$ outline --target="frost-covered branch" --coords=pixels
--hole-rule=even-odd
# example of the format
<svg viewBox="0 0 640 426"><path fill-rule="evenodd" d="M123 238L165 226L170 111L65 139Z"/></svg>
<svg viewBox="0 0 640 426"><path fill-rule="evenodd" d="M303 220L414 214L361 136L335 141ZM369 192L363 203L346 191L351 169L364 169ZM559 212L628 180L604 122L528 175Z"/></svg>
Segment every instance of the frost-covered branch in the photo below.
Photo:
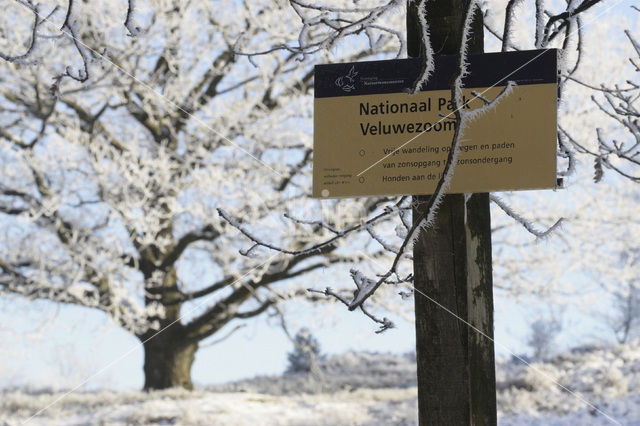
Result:
<svg viewBox="0 0 640 426"><path fill-rule="evenodd" d="M539 48L543 48L546 46L570 26L574 19L578 17L579 14L588 10L592 7L602 2L602 0L583 0L578 6L572 7L573 2L569 2L568 9L561 13L549 17L542 28L542 17L537 22L537 34L542 34L541 39L535 44ZM537 0L538 3L543 3L539 0ZM537 10L541 9L541 5Z"/></svg>
<svg viewBox="0 0 640 426"><path fill-rule="evenodd" d="M90 76L89 65L92 60L92 55L98 54L82 40L82 34L85 30L84 26L88 17L77 13L75 0L68 0L63 22L58 30L61 34L55 35L44 34L46 25L53 29L55 16L61 8L57 4L48 14L43 14L43 8L40 3L35 3L31 0L13 0L15 4L31 12L33 16L33 22L31 26L31 36L25 52L19 55L12 55L0 51L0 59L19 65L34 65L42 63L42 59L33 59L37 53L46 54L38 51L41 39L47 40L65 38L71 42L81 61L81 67L75 70L71 65L66 65L64 72L58 74L53 78L54 82L49 88L50 93L59 97L62 80L67 77L82 83L86 82ZM141 28L135 24L135 0L127 0L126 18L123 25L129 31L128 35L134 37L141 33Z"/></svg>
<svg viewBox="0 0 640 426"><path fill-rule="evenodd" d="M445 175L422 217L412 217L409 198L313 201L307 198L313 160L311 130L313 69L301 59L316 53L330 63L392 56L406 49L401 33L404 1L346 2L312 2L304 0L228 2L223 9L215 2L146 2L138 15L145 28L143 37L127 37L138 33L134 1L90 2L100 13L86 14L77 0L50 17L56 26L49 36L31 8L22 8L22 34L3 30L0 93L0 159L8 166L0 178L0 257L6 265L0 274L3 291L60 300L66 293L70 303L90 303L143 340L164 338L150 331L179 326L184 333L170 333L178 344L158 346L190 346L228 326L230 322L271 311L290 297L311 298L303 287L327 287L322 269L353 262L357 265L351 279L321 293L354 309L359 307L385 330L392 323L373 314L383 295L380 284L394 285L412 282L406 261L411 243L421 228L430 226L453 169L454 160L468 122L506 96L510 87L496 99L482 96L485 105L474 112L455 112L457 123ZM632 157L631 145L611 141L609 154L589 148L604 169L610 165L631 174L612 158L619 153ZM558 154L566 158L569 173L583 151L562 129ZM601 92L600 105L633 127L633 117L618 107L617 93ZM548 35L558 30L554 43L569 36L578 24L576 14L556 19ZM516 15L509 15L510 30L501 35L507 49L517 48ZM462 48L458 80L451 91L456 110L460 104L460 79L465 73L465 52ZM360 269L363 262L384 262L383 273L367 277ZM46 95L52 77L66 74L68 78L55 80L55 98ZM573 63L562 68L567 80L575 79ZM60 38L59 28L76 35L76 41ZM248 159L247 153L270 166L262 169ZM10 17L2 15L0 25L11 29ZM20 62L41 61L37 68L26 68ZM70 299L81 290L93 299ZM465 40L471 12L476 1L466 15ZM630 96L638 86L632 86L622 94ZM619 135L600 135L603 142ZM243 149L229 149L229 140ZM422 36L429 35L423 18ZM428 76L428 61L420 78ZM87 80L78 85L71 77ZM252 68L244 56L260 67ZM351 248L365 248L350 255Z"/></svg>
<svg viewBox="0 0 640 426"><path fill-rule="evenodd" d="M133 37L137 36L141 33L142 29L135 24L135 0L127 0L127 10L124 25L129 32L129 36Z"/></svg>
<svg viewBox="0 0 640 426"><path fill-rule="evenodd" d="M457 61L457 72L452 81L451 93L453 108L453 113L456 123L450 150L440 179L437 184L433 194L428 201L421 216L413 219L413 223L398 251L390 268L375 281L361 276L352 274L358 288L354 298L349 305L349 309L352 310L361 305L368 298L389 278L397 272L398 263L409 247L415 241L421 230L429 228L432 224L438 207L450 183L463 132L466 125L464 121L468 116L461 110L462 100L462 79L466 74L466 61L467 43L472 20L477 6L476 1L470 1L465 17L460 51Z"/></svg>
<svg viewBox="0 0 640 426"><path fill-rule="evenodd" d="M576 48L578 53L577 60L569 74L573 74L577 69L582 53L582 26L580 20L580 14L584 13L603 0L584 0L576 6L577 1L567 1L566 9L561 12L553 13L545 9L545 0L534 0L534 14L535 24L533 37L533 45L538 49L549 47L553 41L562 38L560 45L566 50L575 35L578 39ZM525 6L522 0L509 0L505 8L505 14L502 34L498 34L493 30L489 29L491 33L501 40L501 51L520 50L513 40L515 31L514 22L519 15L518 9Z"/></svg>
<svg viewBox="0 0 640 426"><path fill-rule="evenodd" d="M510 39L512 31L511 29L515 15L515 9L523 0L509 0L506 7L505 12L504 26L503 30L502 41L502 51L505 52L511 47Z"/></svg>
<svg viewBox="0 0 640 426"><path fill-rule="evenodd" d="M610 137L600 128L596 129L597 148L590 148L586 141L578 141L564 128L560 126L560 134L571 143L577 152L594 157L595 180L600 182L606 169L612 170L618 174L634 182L640 182L640 85L635 81L627 80L625 85L610 87L602 86L598 87L587 84L570 76L566 78L597 92L592 97L592 101L603 114L618 124L617 128L622 130L614 137ZM635 38L628 30L624 32L637 55L637 58L630 58L630 62L638 69L635 61L640 60L640 46ZM625 134L627 139L622 139Z"/></svg>
<svg viewBox="0 0 640 426"><path fill-rule="evenodd" d="M17 64L34 65L38 62L34 60L30 60L31 55L35 51L39 38L38 28L46 22L46 20L59 10L57 5L47 17L45 20L40 15L40 11L41 9L39 4L33 4L31 0L16 0L18 4L19 4L32 12L33 16L33 22L31 26L31 36L26 49L25 53L18 55L10 55L0 51L0 59Z"/></svg>
<svg viewBox="0 0 640 426"><path fill-rule="evenodd" d="M58 76L51 91L55 94L58 93L61 80L65 77L69 77L79 82L84 82L88 80L89 76L89 70L90 54L82 40L79 39L79 34L76 28L76 19L73 13L74 0L68 0L67 10L63 24L60 29L64 34L70 38L82 60L82 68L80 68L74 73L71 66L67 66L64 73Z"/></svg>
<svg viewBox="0 0 640 426"><path fill-rule="evenodd" d="M303 249L288 249L268 242L256 235L244 225L221 208L217 209L220 216L232 226L238 230L256 245L286 254L295 256L312 254L331 246L335 244L349 235L361 230L368 226L373 225L397 211L397 208L403 204L407 197L401 197L395 204L396 210L392 207L385 208L382 212L365 221L347 227L341 230L338 230L331 226L326 224L318 225L318 221L303 221L293 218L289 215L284 215L296 223L323 227L330 230L334 235L318 243L312 245Z"/></svg>
<svg viewBox="0 0 640 426"><path fill-rule="evenodd" d="M242 329L248 325L246 324L239 324L234 327L228 332L224 335L210 341L201 342L199 345L199 348L203 348L210 347L214 346L225 341L232 336L238 331Z"/></svg>
<svg viewBox="0 0 640 426"><path fill-rule="evenodd" d="M560 129L557 133L558 142L559 146L558 153L558 157L566 160L566 170L561 170L557 172L558 176L567 177L572 175L575 171L576 165L576 161L575 154L572 148L570 143L566 140L565 135Z"/></svg>
<svg viewBox="0 0 640 426"><path fill-rule="evenodd" d="M0 176L0 256L11 271L22 273L26 281L13 280L3 268L2 279L17 285L4 286L3 292L82 304L100 310L144 341L164 338L151 331L183 326L183 344L190 345L217 332L231 321L245 320L293 297L313 299L294 281L335 265L381 258L382 251L353 254L341 252L327 240L332 230L347 236L362 230L359 219L347 220L348 211L381 212L380 221L398 213L382 212L382 200L343 201L344 212L326 211L321 222L296 217L318 206L305 197L309 181L312 142L306 122L313 116L309 104L314 70L291 51L255 58L261 68L253 69L232 51L239 37L251 48L277 44L274 40L296 40L300 34L299 22L289 19L295 12L289 4L280 9L269 2L233 2L221 9L215 2L197 2L185 7L179 2L138 3L145 36L137 38L136 2L91 2L92 15L83 2L72 0L44 23L45 6L10 10L18 19L30 18L18 31L9 30L13 15L0 15L3 36L0 91L0 159L13 166ZM395 3L382 2L369 8L347 6L326 12L338 15L335 41L358 33L371 43L354 46L348 53L323 52L325 58L356 60L398 50L400 33L387 31L401 18L391 12ZM291 247L292 258L264 261L239 254L248 239L215 212L220 208L242 217L245 230L259 229L258 235L275 235L273 247ZM309 24L319 12L314 4L297 1L296 6ZM94 296L93 302L71 298L79 288ZM327 21L307 28L310 39L317 37ZM282 223L300 232L266 233ZM20 62L37 60L39 68L24 68ZM269 167L256 168L249 158L259 159ZM200 309L184 320L181 315L197 305ZM54 75L54 97L46 95ZM229 141L243 149L229 150ZM251 251L261 256L262 245Z"/></svg>
<svg viewBox="0 0 640 426"><path fill-rule="evenodd" d="M398 253L398 249L392 247L380 236L378 234L373 227L367 224L363 220L363 226L372 239L378 242L382 246L384 250L396 254Z"/></svg>
<svg viewBox="0 0 640 426"><path fill-rule="evenodd" d="M406 256L406 252L413 242L420 231L431 226L439 204L449 185L453 172L453 167L461 142L466 124L485 112L495 107L500 100L511 93L514 84L510 81L501 93L493 100L484 99L485 105L472 111L463 111L458 107L462 105L462 79L466 74L466 44L469 37L469 30L477 5L472 2L465 16L465 23L463 37L463 44L458 64L458 73L454 78L451 91L454 110L447 118L454 116L456 121L455 131L450 151L444 168L443 175L436 187L434 194L429 200L422 216L414 219L412 224L407 223L401 215L406 232L399 233L404 237L399 249L393 248L377 235L372 226L376 223L378 217L362 221L360 226L349 227L345 233L329 228L333 235L326 241L332 244L361 227L367 231L372 238L380 243L384 249L395 254L394 259L389 269L375 279L368 278L358 271L352 271L352 278L357 288L351 301L330 290L325 290L324 294L336 297L343 303L347 304L351 310L362 306L364 301L370 297L383 283L392 281L392 277L397 275L400 260ZM303 253L311 249L293 250L285 249L266 242L231 217L224 210L219 210L220 215L228 222L254 243L252 250L256 247L260 246L292 255ZM428 31L424 30L422 34L428 36ZM399 208L401 204L396 204L395 209ZM386 213L390 213L392 209L388 208ZM322 245L310 248L317 249ZM421 23L426 26L426 21Z"/></svg>
<svg viewBox="0 0 640 426"><path fill-rule="evenodd" d="M555 231L560 228L561 225L564 220L563 218L558 219L552 226L545 230L540 230L530 221L525 218L514 210L505 202L495 194L491 194L489 199L498 206L510 217L518 222L530 233L538 239L543 239L548 237Z"/></svg>
<svg viewBox="0 0 640 426"><path fill-rule="evenodd" d="M243 34L239 37L234 47L234 54L248 57L253 64L253 57L265 55L276 52L283 51L295 54L298 58L303 59L309 55L328 50L344 39L356 35L364 34L367 38L371 50L376 51L392 37L398 43L397 56L406 50L404 38L399 30L378 23L381 17L401 7L402 0L394 0L372 7L361 7L357 5L349 8L334 7L317 3L313 4L298 0L288 0L301 24L296 43L287 42L281 43L259 50L253 50Z"/></svg>
<svg viewBox="0 0 640 426"><path fill-rule="evenodd" d="M417 14L421 35L421 51L419 56L422 58L422 62L421 69L415 81L409 91L409 93L414 94L418 93L423 85L427 82L434 70L435 65L433 48L430 41L429 28L426 13L426 0L419 0L414 13Z"/></svg>
<svg viewBox="0 0 640 426"><path fill-rule="evenodd" d="M309 292L321 294L339 301L350 309L351 302L349 300L348 296L343 296L338 293L331 287L327 287L322 291L311 288L308 289ZM364 314L376 323L380 324L380 328L375 333L381 333L396 326L389 319L385 317L381 319L372 314L361 304L359 307ZM351 274L357 286L363 280L368 280L360 272L352 269Z"/></svg>

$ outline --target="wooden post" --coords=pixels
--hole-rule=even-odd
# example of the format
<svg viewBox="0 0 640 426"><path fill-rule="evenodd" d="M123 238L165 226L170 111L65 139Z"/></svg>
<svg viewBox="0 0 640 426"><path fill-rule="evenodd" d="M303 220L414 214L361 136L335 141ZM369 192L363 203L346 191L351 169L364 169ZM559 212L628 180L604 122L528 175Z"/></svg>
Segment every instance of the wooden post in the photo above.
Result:
<svg viewBox="0 0 640 426"><path fill-rule="evenodd" d="M489 196L484 194L449 195L444 198L433 227L420 235L414 247L414 272L419 418L419 425L496 425L495 363L493 342L468 326L465 321L493 338L493 314L491 236ZM461 30L469 0L431 0L426 2L426 15L433 49L436 54L457 54L460 48ZM421 56L422 51L417 3L407 1L407 30L408 52L409 56ZM483 52L483 31L482 16L479 11L474 21L469 53ZM418 216L429 196L414 196L414 217ZM432 301L439 303L464 321L456 318Z"/></svg>

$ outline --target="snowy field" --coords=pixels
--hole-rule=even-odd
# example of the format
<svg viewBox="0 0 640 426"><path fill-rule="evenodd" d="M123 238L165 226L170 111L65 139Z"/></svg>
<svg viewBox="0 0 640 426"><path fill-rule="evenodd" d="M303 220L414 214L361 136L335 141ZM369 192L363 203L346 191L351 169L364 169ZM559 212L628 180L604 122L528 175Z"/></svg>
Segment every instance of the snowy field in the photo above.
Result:
<svg viewBox="0 0 640 426"><path fill-rule="evenodd" d="M176 389L158 392L109 392L75 393L65 396L64 392L27 392L19 390L5 391L0 399L0 424L61 425L309 425L415 425L417 407L414 363L411 356L348 353L323 361L320 366L323 376L287 375L280 377L263 377L189 392ZM503 425L604 425L611 424L640 425L640 342L606 349L591 348L572 351L544 363L533 363L531 368L515 362L499 362L497 368L499 423ZM587 400L602 409L610 418L579 399ZM28 419L35 413L61 399L35 418ZM553 383L551 376L558 383L576 393L572 394Z"/></svg>

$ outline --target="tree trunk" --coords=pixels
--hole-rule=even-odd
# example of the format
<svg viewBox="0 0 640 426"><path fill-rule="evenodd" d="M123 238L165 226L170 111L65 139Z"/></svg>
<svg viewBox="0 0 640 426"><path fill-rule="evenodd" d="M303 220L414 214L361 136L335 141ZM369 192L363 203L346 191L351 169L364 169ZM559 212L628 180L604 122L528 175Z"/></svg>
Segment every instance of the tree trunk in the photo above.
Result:
<svg viewBox="0 0 640 426"><path fill-rule="evenodd" d="M198 346L197 340L187 339L184 326L181 322L180 312L182 307L181 294L177 285L177 273L174 266L164 273L161 283L151 278L156 271L155 266L151 260L146 259L141 265L146 280L145 295L145 305L160 304L165 314L146 318L148 323L158 322L159 329L151 329L138 336L144 347L144 368L145 379L144 390L163 389L178 387L193 390L193 384L191 378L191 368L193 364ZM167 233L172 228L167 224ZM146 253L152 260L152 254Z"/></svg>
<svg viewBox="0 0 640 426"><path fill-rule="evenodd" d="M191 378L191 370L198 347L197 343L185 342L183 338L178 337L182 328L176 324L147 341L142 339L145 353L144 366L145 379L144 390L163 389L175 387L181 387L193 391L193 384Z"/></svg>

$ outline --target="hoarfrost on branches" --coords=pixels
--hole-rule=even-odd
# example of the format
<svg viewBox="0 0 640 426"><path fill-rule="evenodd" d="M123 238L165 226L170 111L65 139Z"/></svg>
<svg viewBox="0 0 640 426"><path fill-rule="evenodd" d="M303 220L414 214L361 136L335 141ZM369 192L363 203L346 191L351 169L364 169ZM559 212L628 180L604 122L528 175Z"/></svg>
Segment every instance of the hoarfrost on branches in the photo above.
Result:
<svg viewBox="0 0 640 426"><path fill-rule="evenodd" d="M128 1L120 11L97 2L89 15L79 2L68 2L65 11L20 0L0 20L0 28L7 28L14 18L29 30L3 38L0 51L6 71L0 84L2 160L7 172L0 181L0 220L20 232L2 234L0 287L1 291L104 309L117 323L144 339L154 330L176 323L189 307L189 321L179 321L191 346L214 334L231 321L259 315L286 298L310 295L303 290L275 291L272 285L336 264L372 261L389 265L373 279L357 268L352 276L357 288L319 291L354 309L358 308L387 330L393 323L368 311L364 304L384 284L411 287L407 253L420 230L430 226L450 180L466 124L510 94L511 84L495 99L483 99L486 105L474 111L459 110L463 78L466 73L466 43L462 43L452 97L457 125L445 171L423 217L412 218L409 197L314 202L305 198L313 156L308 128L299 124L311 117L312 64L319 61L350 61L404 54L406 47L400 32L404 2L393 0L362 7L358 2L239 2L224 8L206 3L182 5L166 0L153 7ZM527 3L511 0L506 5L472 1L466 13L463 39L467 40L470 20L477 7L482 7L489 32L497 37L502 49L561 47L561 89L571 84L590 85L578 78L584 49L580 18L602 1L534 2L530 11L536 25L525 38L518 17ZM562 125L559 135L558 158L566 164L563 177L574 173L579 154L593 157L598 181L609 168L635 181L639 141L636 82L622 88L597 88L596 105L633 137L625 145L600 130L595 150ZM555 217L547 231L541 231L506 202L494 198L494 204L537 237L544 237L560 225ZM426 61L413 92L428 79L433 67L426 19L421 19ZM375 250L349 254L349 241L374 241ZM637 54L639 44L630 32L626 35ZM205 259L206 266L190 269L196 259ZM48 43L55 47L55 57L42 47ZM504 11L497 25L493 16ZM56 18L59 26L46 26ZM638 58L630 58L637 70Z"/></svg>
<svg viewBox="0 0 640 426"><path fill-rule="evenodd" d="M470 120L481 119L482 114L510 95L514 85L509 81L501 94L492 100L485 99L482 93L472 94L485 102L484 106L473 111L461 110L456 106L462 105L462 80L467 73L466 64L466 52L471 20L477 7L482 7L485 17L493 15L500 8L492 2L483 2L480 6L475 2L470 2L463 28L463 42L460 48L458 65L459 71L452 88L452 99L456 105L449 117L455 117L457 124L449 156L441 179L423 217L413 219L412 224L405 219L411 207L406 196L387 203L379 214L386 217L399 216L407 231L398 225L396 235L401 240L398 245L381 236L376 227L386 222L378 222L379 215L336 232L323 244L335 244L338 240L364 231L394 259L386 272L377 274L377 278L368 278L363 272L351 273L356 285L353 300L329 288L323 292L340 300L352 309L361 308L363 303L383 284L410 283L411 279L403 279L400 274L401 260L420 231L431 226L440 201L454 172L453 164L467 124ZM602 2L596 0L572 1L562 6L556 2L549 6L542 1L534 1L532 15L536 25L530 38L532 47L540 48L559 47L560 51L559 65L561 74L560 93L564 93L564 86L569 82L579 81L576 76L583 57L583 31L581 17ZM503 50L520 49L521 27L516 27L520 33L515 34L517 17L521 15L515 11L523 7L522 2L511 0L506 5L503 23L503 36L493 29L495 25L487 24L488 30L500 40ZM574 176L578 155L588 151L562 128L558 135L558 153L563 169L559 171L559 176L566 177ZM505 213L538 239L546 238L559 229L564 220L558 217L545 229L541 229L500 198L493 197L492 201ZM413 88L414 93L426 80L432 69L431 63L432 55L423 51L425 57L423 69ZM297 253L296 250L262 242L258 238L250 237L254 244L290 254ZM421 20L423 43L430 52L429 32L426 20ZM599 156L598 162L602 168L604 156ZM424 2L417 2L418 9L424 8ZM621 151L616 149L616 157L621 158ZM323 247L321 243L310 248L317 249Z"/></svg>
<svg viewBox="0 0 640 426"><path fill-rule="evenodd" d="M374 212L382 201L339 201L316 218L307 215L324 207L305 197L312 155L310 130L299 124L311 118L312 65L337 55L311 47L320 28L329 29L332 46L347 36L364 42L340 50L340 60L364 59L382 54L394 55L403 48L397 32L387 29L398 27L397 0L369 8L335 8L315 18L315 6L299 1L274 6L269 2L238 2L220 7L217 3L135 2L66 2L64 9L48 2L36 5L27 0L16 0L0 18L0 44L2 75L0 82L0 159L3 172L0 181L0 252L0 292L104 310L114 322L137 336L146 349L146 388L192 385L188 367L182 377L155 377L153 364L165 357L191 359L199 344L228 325L273 310L276 304L295 297L318 298L290 281L340 263L362 261L363 255L342 252L340 242L313 248L358 212ZM280 254L265 257L264 247L245 247L246 237L235 228L256 227L251 235L264 241L283 225L290 228L273 243L303 251L286 257ZM304 55L276 48L270 56L242 54L250 49L269 50L276 39L305 43ZM305 21L307 36L299 37L296 15ZM297 225L319 233L298 232ZM20 31L7 31L17 21Z"/></svg>

